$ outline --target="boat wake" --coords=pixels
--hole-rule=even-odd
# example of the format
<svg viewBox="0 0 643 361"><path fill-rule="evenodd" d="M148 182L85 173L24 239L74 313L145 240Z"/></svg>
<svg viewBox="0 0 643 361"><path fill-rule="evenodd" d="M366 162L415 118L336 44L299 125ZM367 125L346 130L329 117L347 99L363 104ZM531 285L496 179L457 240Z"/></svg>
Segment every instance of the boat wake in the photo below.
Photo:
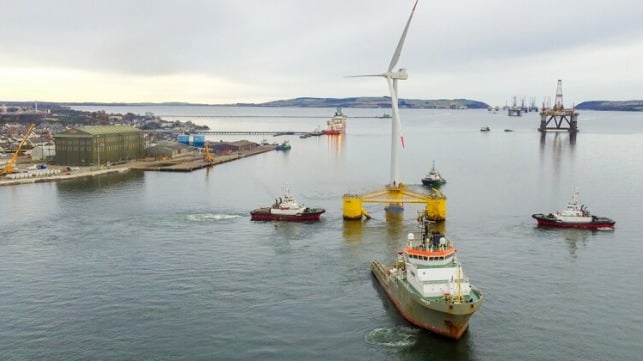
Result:
<svg viewBox="0 0 643 361"><path fill-rule="evenodd" d="M596 231L614 232L614 228L612 227L600 227L596 228Z"/></svg>
<svg viewBox="0 0 643 361"><path fill-rule="evenodd" d="M235 214L231 214L209 213L200 213L198 214L188 214L187 219L192 222L199 222L218 221L222 221L234 219L242 217L241 215Z"/></svg>
<svg viewBox="0 0 643 361"><path fill-rule="evenodd" d="M402 348L411 346L415 344L419 333L419 329L402 326L391 328L377 328L368 332L365 336L365 341L369 344L379 346L394 348Z"/></svg>

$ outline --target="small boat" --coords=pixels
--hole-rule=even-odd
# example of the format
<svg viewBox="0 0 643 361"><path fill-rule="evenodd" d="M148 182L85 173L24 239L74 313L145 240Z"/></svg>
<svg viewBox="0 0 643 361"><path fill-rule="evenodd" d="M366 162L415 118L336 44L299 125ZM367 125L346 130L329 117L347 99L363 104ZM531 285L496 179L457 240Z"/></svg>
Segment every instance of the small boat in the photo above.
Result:
<svg viewBox="0 0 643 361"><path fill-rule="evenodd" d="M483 132L489 132L491 129L487 126L483 126L485 127L481 127L480 131Z"/></svg>
<svg viewBox="0 0 643 361"><path fill-rule="evenodd" d="M291 146L288 140L286 140L281 143L282 144L278 144L275 146L275 150L283 151L287 151L291 149Z"/></svg>
<svg viewBox="0 0 643 361"><path fill-rule="evenodd" d="M330 135L337 135L345 133L346 123L346 116L341 112L341 107L337 107L336 111L332 118L327 122L327 129L323 130L323 134Z"/></svg>
<svg viewBox="0 0 643 361"><path fill-rule="evenodd" d="M594 230L601 229L610 229L614 227L615 221L606 217L600 217L592 215L586 207L580 204L578 191L575 189L572 194L572 196L565 209L554 212L556 213L542 214L543 213L532 214L532 218L537 219L537 225L545 227L572 228L590 229Z"/></svg>
<svg viewBox="0 0 643 361"><path fill-rule="evenodd" d="M513 130L508 128L504 129L504 132L513 132Z"/></svg>
<svg viewBox="0 0 643 361"><path fill-rule="evenodd" d="M433 187L439 187L447 182L446 181L443 177L442 177L440 173L435 167L435 163L433 160L433 165L431 169L428 173L423 179L422 177L422 184L426 186Z"/></svg>
<svg viewBox="0 0 643 361"><path fill-rule="evenodd" d="M316 221L320 219L321 214L325 213L325 209L321 208L309 208L297 202L291 194L287 186L285 186L283 196L275 199L275 203L268 207L258 208L250 212L252 221L291 221L295 222Z"/></svg>
<svg viewBox="0 0 643 361"><path fill-rule="evenodd" d="M430 229L431 222L425 215L418 218L418 224L421 230L420 239L416 241L414 233L409 233L406 248L398 253L397 261L389 266L374 260L371 264L371 272L399 312L407 321L416 326L453 339L460 339L467 329L469 319L483 304L483 293L474 287L464 275L453 244L445 235Z"/></svg>

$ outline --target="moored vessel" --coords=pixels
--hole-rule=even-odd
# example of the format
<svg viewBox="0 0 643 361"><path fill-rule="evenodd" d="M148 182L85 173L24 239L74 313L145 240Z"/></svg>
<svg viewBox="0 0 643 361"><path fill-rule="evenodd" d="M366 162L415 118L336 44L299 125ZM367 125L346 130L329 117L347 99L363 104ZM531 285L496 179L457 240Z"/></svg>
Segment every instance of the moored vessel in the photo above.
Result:
<svg viewBox="0 0 643 361"><path fill-rule="evenodd" d="M580 204L579 193L575 188L572 193L572 196L565 209L560 210L553 213L546 214L540 213L532 214L532 218L537 219L537 226L565 228L598 229L612 229L616 222L611 218L592 215L585 205Z"/></svg>
<svg viewBox="0 0 643 361"><path fill-rule="evenodd" d="M468 279L464 276L461 265L456 255L456 250L451 241L442 234L430 230L431 222L424 215L418 219L421 229L420 239L416 241L413 233L408 234L408 243L405 249L398 253L397 261L392 265L385 265L376 260L371 263L372 272L387 295L404 318L416 326L453 339L459 339L467 329L469 318L481 307L483 300L483 293L471 285Z"/></svg>
<svg viewBox="0 0 643 361"><path fill-rule="evenodd" d="M312 221L316 221L320 219L321 214L325 213L325 209L321 208L309 208L297 202L290 192L288 187L285 185L283 195L275 200L275 203L268 207L264 207L258 208L250 212L252 221L293 221L297 222Z"/></svg>
<svg viewBox="0 0 643 361"><path fill-rule="evenodd" d="M324 134L329 135L337 135L345 133L346 123L346 116L341 112L341 107L337 107L336 111L332 118L327 121L327 128L323 132Z"/></svg>
<svg viewBox="0 0 643 361"><path fill-rule="evenodd" d="M433 164L431 169L428 173L423 179L422 177L422 184L426 186L433 187L439 187L444 184L446 183L446 179L443 178L440 173L435 167L435 161L433 161Z"/></svg>
<svg viewBox="0 0 643 361"><path fill-rule="evenodd" d="M277 144L275 147L275 150L282 151L287 151L291 149L291 146L288 140L284 140L281 144Z"/></svg>

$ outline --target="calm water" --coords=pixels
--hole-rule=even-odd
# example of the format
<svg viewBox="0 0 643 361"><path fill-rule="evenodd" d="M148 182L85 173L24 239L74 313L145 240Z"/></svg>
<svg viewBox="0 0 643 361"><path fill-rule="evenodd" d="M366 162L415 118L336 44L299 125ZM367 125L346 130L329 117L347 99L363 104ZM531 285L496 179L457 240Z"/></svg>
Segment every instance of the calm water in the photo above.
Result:
<svg viewBox="0 0 643 361"><path fill-rule="evenodd" d="M455 241L467 275L485 294L485 304L471 319L469 332L457 343L411 327L400 316L372 279L368 267L373 258L390 261L403 245L406 233L413 230L417 208L408 205L404 219L387 221L381 205L366 206L375 219L362 223L342 222L341 195L377 190L389 181L390 119L356 118L383 114L378 110L343 109L350 118L345 138L289 138L294 148L289 153L273 152L186 174L139 172L76 181L1 187L0 192L0 360L268 360L636 360L643 354L642 256L643 212L643 114L584 111L578 120L581 131L573 141L567 133L540 135L536 130L540 118L532 113L519 118L479 111L402 110L406 147L400 155L401 180L418 189L433 160L449 182L442 188L448 197L447 234ZM323 125L335 109L281 109L194 107L106 108L111 111L175 115L220 129L311 130ZM617 223L615 231L538 230L530 214L563 208L574 186L578 186L582 200L595 214L613 217ZM312 224L250 223L248 210L271 203L285 182L304 204L328 209L321 222ZM290 117L254 118L250 115L286 115ZM482 125L490 125L492 132L480 133Z"/></svg>

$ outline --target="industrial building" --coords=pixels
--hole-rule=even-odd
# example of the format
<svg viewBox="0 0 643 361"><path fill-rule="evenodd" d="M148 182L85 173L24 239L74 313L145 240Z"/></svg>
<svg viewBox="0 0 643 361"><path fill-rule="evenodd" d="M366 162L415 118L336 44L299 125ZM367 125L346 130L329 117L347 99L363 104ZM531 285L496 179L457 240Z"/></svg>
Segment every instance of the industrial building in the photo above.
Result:
<svg viewBox="0 0 643 361"><path fill-rule="evenodd" d="M169 141L162 141L157 144L146 148L144 152L145 157L154 157L156 160L169 159L173 158L181 154L187 153L195 149L185 144Z"/></svg>
<svg viewBox="0 0 643 361"><path fill-rule="evenodd" d="M227 142L222 141L213 143L208 143L209 147L213 152L218 153L224 153L222 154L233 152L248 151L256 148L259 144L246 140L239 140L241 141Z"/></svg>
<svg viewBox="0 0 643 361"><path fill-rule="evenodd" d="M55 163L60 165L77 166L93 166L140 158L143 156L144 146L143 134L139 129L128 126L86 126L71 129L53 136L56 148Z"/></svg>

